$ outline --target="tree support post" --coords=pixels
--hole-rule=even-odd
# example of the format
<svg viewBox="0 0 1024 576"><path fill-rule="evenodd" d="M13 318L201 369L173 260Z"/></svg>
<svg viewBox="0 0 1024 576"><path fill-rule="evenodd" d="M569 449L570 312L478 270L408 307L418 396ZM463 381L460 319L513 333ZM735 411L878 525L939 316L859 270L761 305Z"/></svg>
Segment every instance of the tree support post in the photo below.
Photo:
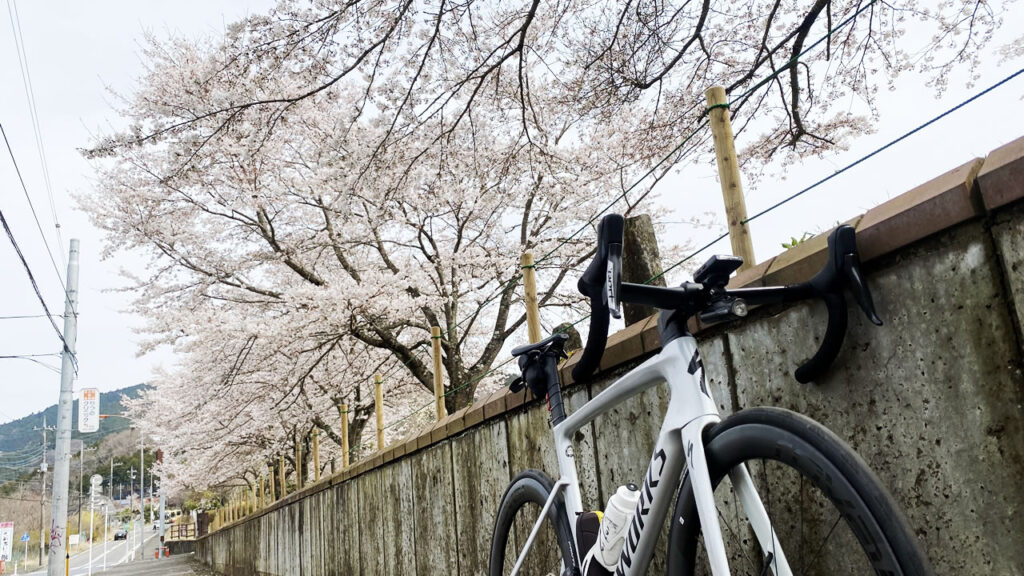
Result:
<svg viewBox="0 0 1024 576"><path fill-rule="evenodd" d="M537 291L534 256L528 252L521 255L520 260L524 286L524 300L527 318L528 339L530 343L535 343L541 340L541 329L539 315L539 303L537 295Z"/></svg>
<svg viewBox="0 0 1024 576"><path fill-rule="evenodd" d="M728 104L724 87L720 86L713 86L706 91L706 95L712 133L724 202L732 250L735 255L742 257L744 262L741 270L751 267L756 263L752 246L752 240L746 220L747 216L739 168L735 148Z"/></svg>
<svg viewBox="0 0 1024 576"><path fill-rule="evenodd" d="M436 406L436 413L437 421L441 420L447 416L444 400L443 367L442 362L441 339L441 331L439 326L431 326L431 336L433 361L434 391Z"/></svg>
<svg viewBox="0 0 1024 576"><path fill-rule="evenodd" d="M297 490L301 490L304 486L304 477L302 463L302 453L301 442L296 434L295 441L295 463L297 483Z"/></svg>
<svg viewBox="0 0 1024 576"><path fill-rule="evenodd" d="M375 401L377 441L377 450L381 452L384 448L383 404L382 389L382 375L378 373L374 375L375 385Z"/></svg>
<svg viewBox="0 0 1024 576"><path fill-rule="evenodd" d="M286 480L285 471L285 460L282 454L279 463L279 475L281 494L281 498L284 498L286 496L287 492L285 480Z"/></svg>
<svg viewBox="0 0 1024 576"><path fill-rule="evenodd" d="M314 481L319 483L321 474L320 473L319 437L319 430L313 430L313 446L314 468Z"/></svg>
<svg viewBox="0 0 1024 576"><path fill-rule="evenodd" d="M342 470L348 468L350 462L349 447L349 432L348 409L348 404L342 404L340 409L341 423L342 453Z"/></svg>
<svg viewBox="0 0 1024 576"><path fill-rule="evenodd" d="M275 485L276 483L274 466L271 464L269 472L269 493L270 502L272 503L276 501L276 490Z"/></svg>

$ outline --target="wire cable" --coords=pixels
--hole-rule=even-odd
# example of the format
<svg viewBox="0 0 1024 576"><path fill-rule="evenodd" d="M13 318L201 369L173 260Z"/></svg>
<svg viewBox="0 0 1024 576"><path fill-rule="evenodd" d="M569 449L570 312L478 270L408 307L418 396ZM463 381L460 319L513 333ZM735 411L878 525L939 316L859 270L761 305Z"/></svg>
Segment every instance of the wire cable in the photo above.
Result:
<svg viewBox="0 0 1024 576"><path fill-rule="evenodd" d="M1024 67L985 89L936 116L862 157L831 174L819 180L799 191L747 218L743 223L747 223L768 213L843 173L882 152L976 100L1024 73Z"/></svg>
<svg viewBox="0 0 1024 576"><path fill-rule="evenodd" d="M37 297L50 323L63 345L64 352L70 355L73 363L77 366L77 359L75 353L71 351L63 335L55 323L43 297L30 267L26 260L20 247L15 239L6 219L3 214L2 210L0 210L0 221L26 272Z"/></svg>
<svg viewBox="0 0 1024 576"><path fill-rule="evenodd" d="M27 200L38 230L43 240L44 245L62 288L66 293L66 288L63 277L61 275L52 251L44 233L34 206L7 136L2 124L0 124L0 131L8 151L26 199Z"/></svg>
<svg viewBox="0 0 1024 576"><path fill-rule="evenodd" d="M30 69L27 57L27 50L24 46L24 37L17 8L16 0L8 0L8 11L21 71L23 84L29 105L30 116L32 123L39 157L58 243L58 246L63 246L61 231L61 226L58 220L52 187L52 180L45 151L39 119L38 108L31 79ZM67 264L64 254L60 252L61 261L66 269Z"/></svg>

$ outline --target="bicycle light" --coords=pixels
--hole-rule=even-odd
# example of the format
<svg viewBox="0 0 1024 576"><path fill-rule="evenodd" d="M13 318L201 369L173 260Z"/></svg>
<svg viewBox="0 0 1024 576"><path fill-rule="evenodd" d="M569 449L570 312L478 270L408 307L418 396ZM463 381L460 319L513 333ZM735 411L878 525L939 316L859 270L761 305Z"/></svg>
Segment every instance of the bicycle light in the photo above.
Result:
<svg viewBox="0 0 1024 576"><path fill-rule="evenodd" d="M748 315L749 310L745 300L738 298L731 303L730 309L730 313L738 317L744 317Z"/></svg>

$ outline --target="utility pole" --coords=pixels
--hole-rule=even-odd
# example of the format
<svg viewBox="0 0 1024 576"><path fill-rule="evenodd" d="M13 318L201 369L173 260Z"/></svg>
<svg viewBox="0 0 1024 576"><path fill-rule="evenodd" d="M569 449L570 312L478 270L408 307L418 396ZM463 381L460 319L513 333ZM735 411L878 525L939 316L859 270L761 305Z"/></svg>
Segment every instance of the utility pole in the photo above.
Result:
<svg viewBox="0 0 1024 576"><path fill-rule="evenodd" d="M113 506L114 499L113 496L113 480L112 480L114 465L114 459L111 455L110 466L110 477L109 475L110 495L111 505Z"/></svg>
<svg viewBox="0 0 1024 576"><path fill-rule="evenodd" d="M130 480L129 503L129 533L134 540L135 535L135 531L133 528L132 524L134 517L133 504L134 494L133 496L135 473L134 466L130 466ZM134 544L128 546L128 542L126 540L126 545L131 551L131 559L134 560L135 554L135 548Z"/></svg>
<svg viewBox="0 0 1024 576"><path fill-rule="evenodd" d="M81 492L84 478L83 479L84 469L84 453L85 449L84 440L80 440L80 479L78 487L78 528L79 540L81 543L82 517L81 515L82 511L82 496Z"/></svg>
<svg viewBox="0 0 1024 576"><path fill-rule="evenodd" d="M143 560L144 551L143 548L144 533L143 531L145 518L144 513L145 502L144 493L145 486L144 469L144 434L141 426L139 426L140 444L140 506L139 529L139 560Z"/></svg>
<svg viewBox="0 0 1024 576"><path fill-rule="evenodd" d="M47 466L46 455L47 442L46 437L47 431L54 431L55 427L46 425L46 417L44 413L42 427L34 427L34 431L41 431L43 435L43 459L40 467L42 482L41 481L40 504L40 533L39 566L42 567L43 563L43 557L45 553L45 539L46 535L45 526L45 499L46 477Z"/></svg>
<svg viewBox="0 0 1024 576"><path fill-rule="evenodd" d="M60 576L65 565L66 555L67 515L70 478L70 444L73 403L73 381L76 368L75 349L77 328L79 253L79 241L71 238L68 264L64 321L61 384L58 407L58 421L56 434L54 478L53 478L48 576Z"/></svg>

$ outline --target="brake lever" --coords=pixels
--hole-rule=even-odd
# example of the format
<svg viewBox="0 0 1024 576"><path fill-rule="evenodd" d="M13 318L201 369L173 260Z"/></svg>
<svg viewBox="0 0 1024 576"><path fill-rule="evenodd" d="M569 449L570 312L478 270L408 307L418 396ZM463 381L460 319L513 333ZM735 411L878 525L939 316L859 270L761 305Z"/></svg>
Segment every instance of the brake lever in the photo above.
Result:
<svg viewBox="0 0 1024 576"><path fill-rule="evenodd" d="M847 283L854 295L860 307L864 312L870 321L877 326L882 326L883 322L876 312L871 294L861 273L859 259L856 253L849 253L844 255L842 270L846 278Z"/></svg>

